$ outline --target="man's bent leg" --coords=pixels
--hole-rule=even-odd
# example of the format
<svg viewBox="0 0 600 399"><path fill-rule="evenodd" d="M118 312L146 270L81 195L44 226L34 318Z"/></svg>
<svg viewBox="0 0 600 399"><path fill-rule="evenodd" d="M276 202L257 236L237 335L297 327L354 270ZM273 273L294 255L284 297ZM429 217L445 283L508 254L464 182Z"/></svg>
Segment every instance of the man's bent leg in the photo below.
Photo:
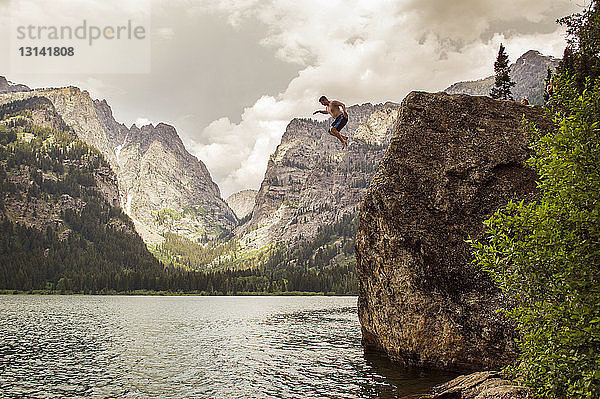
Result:
<svg viewBox="0 0 600 399"><path fill-rule="evenodd" d="M329 133L330 134L333 136L338 138L342 144L342 149L344 149L347 145L347 143L348 137L341 135L341 134L335 127L331 126Z"/></svg>
<svg viewBox="0 0 600 399"><path fill-rule="evenodd" d="M332 126L329 131L329 134L333 136L338 138L342 143L343 145L344 140L343 136L340 133L336 128Z"/></svg>

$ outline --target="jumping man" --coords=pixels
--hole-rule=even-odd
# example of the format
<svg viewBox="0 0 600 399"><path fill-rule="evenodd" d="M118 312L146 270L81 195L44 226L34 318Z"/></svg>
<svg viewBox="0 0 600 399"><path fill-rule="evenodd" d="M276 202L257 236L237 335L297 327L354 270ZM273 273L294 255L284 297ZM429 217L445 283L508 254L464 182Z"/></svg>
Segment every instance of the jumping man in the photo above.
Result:
<svg viewBox="0 0 600 399"><path fill-rule="evenodd" d="M345 126L348 121L348 115L344 104L336 100L330 101L324 96L319 97L319 102L327 108L324 110L319 110L314 112L313 115L318 113L327 114L331 115L334 119L328 132L328 133L337 138L341 141L343 150L346 147L348 142L348 137L340 134L340 130Z"/></svg>

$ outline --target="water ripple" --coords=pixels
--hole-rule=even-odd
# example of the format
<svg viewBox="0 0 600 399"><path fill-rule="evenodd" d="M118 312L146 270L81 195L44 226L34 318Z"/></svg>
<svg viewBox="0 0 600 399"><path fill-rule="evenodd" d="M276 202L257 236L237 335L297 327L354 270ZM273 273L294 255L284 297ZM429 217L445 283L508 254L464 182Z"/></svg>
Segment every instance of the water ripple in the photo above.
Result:
<svg viewBox="0 0 600 399"><path fill-rule="evenodd" d="M365 356L360 345L360 326L356 316L356 297L154 297L92 296L0 296L0 397L6 398L228 398L397 398L424 391L432 385L449 379L453 375L425 374L400 370L377 357Z"/></svg>

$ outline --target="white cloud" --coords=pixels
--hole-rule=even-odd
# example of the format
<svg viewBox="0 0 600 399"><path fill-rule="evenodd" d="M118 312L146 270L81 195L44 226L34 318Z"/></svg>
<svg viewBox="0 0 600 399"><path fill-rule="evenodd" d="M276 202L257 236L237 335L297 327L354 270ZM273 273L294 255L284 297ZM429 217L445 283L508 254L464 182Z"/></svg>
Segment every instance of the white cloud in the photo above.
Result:
<svg viewBox="0 0 600 399"><path fill-rule="evenodd" d="M148 118L142 117L138 117L135 121L134 125L135 124L138 128L152 124L152 123Z"/></svg>
<svg viewBox="0 0 600 399"><path fill-rule="evenodd" d="M233 123L227 118L218 119L209 125L195 140L191 150L206 163L225 196L244 188L257 188L262 180L269 156L278 144L288 122L294 117L308 117L319 105L316 100L322 93L350 104L365 102L399 101L411 90L441 90L456 81L483 77L491 73L498 46L503 41L513 61L528 49L537 49L546 54L560 56L564 45L563 30L554 24L554 18L574 11L574 5L567 0L534 1L520 0L499 3L495 0L464 0L457 2L443 2L436 0L323 1L317 0L231 1L203 2L203 8L228 13L230 23L237 25L258 20L267 26L269 34L262 39L262 44L274 48L278 57L289 62L300 64L303 68L281 94L260 97L254 105L245 109L240 123ZM489 32L492 26L523 23L533 32L521 33L512 29L501 32ZM535 32L543 23L547 32Z"/></svg>
<svg viewBox="0 0 600 399"><path fill-rule="evenodd" d="M190 148L192 152L208 166L212 176L218 183L224 197L245 187L257 187L262 180L269 155L279 143L281 136L289 120L295 116L294 111L289 107L286 111L285 101L279 101L272 97L261 97L253 107L246 109L239 124L234 124L227 118L218 119L205 128L201 137L203 143L195 142Z"/></svg>
<svg viewBox="0 0 600 399"><path fill-rule="evenodd" d="M68 75L60 76L64 84L76 84L90 91L94 97L107 97L116 114L126 115L125 120L141 125L151 122L145 115L172 122L182 134L187 148L206 163L224 195L245 188L258 188L262 180L269 156L276 148L288 122L295 117L309 117L319 106L316 100L322 93L350 104L367 102L400 101L411 90L440 90L457 81L476 79L491 74L499 43L504 43L512 61L528 49L536 49L545 54L560 56L564 45L563 33L553 20L574 11L580 6L572 0L463 0L455 1L419 0L153 0L153 74L145 76L82 75L75 78ZM215 57L224 63L253 73L236 75L229 71L228 77L261 77L229 86L212 86L205 76L221 79ZM261 60L252 66L238 60L251 39L270 50L254 57ZM145 12L145 0L123 1L132 12ZM270 59L271 51L293 71L275 78L273 74L282 70L280 61ZM100 0L91 0L85 4L98 4L99 9L107 9L107 17L119 12ZM197 39L211 37L209 43L218 43L218 47L194 46ZM26 82L33 86L44 81L41 77L28 77ZM252 99L238 119L235 113L248 98ZM0 14L0 32L6 29L7 16ZM221 20L228 23L235 29L218 29ZM277 82L276 89L264 89L266 81ZM213 24L209 30L202 30L208 18ZM240 32L240 40L232 45L236 32ZM216 114L229 116L218 118L206 125ZM225 106L229 107L219 114L214 111ZM297 70L298 74L288 82L289 77ZM0 41L0 50L8 46ZM193 137L195 126L201 127ZM219 96L218 101L213 101L216 92Z"/></svg>

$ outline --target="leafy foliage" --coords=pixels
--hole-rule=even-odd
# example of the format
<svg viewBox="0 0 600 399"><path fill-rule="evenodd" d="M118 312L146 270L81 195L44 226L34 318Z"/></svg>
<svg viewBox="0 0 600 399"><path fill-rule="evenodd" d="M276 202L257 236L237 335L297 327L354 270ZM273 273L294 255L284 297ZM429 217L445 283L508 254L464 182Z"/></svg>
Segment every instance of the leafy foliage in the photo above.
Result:
<svg viewBox="0 0 600 399"><path fill-rule="evenodd" d="M548 115L554 119L555 131L541 132L530 124L525 124L533 136L531 164L540 176L540 200L531 204L511 203L486 222L489 235L485 242L475 243L476 260L494 279L513 301L506 312L515 321L521 334L519 362L508 370L536 390L541 398L600 398L600 8L598 0L594 1L582 12L557 21L567 27L568 45L556 75L548 79L551 96L547 104Z"/></svg>
<svg viewBox="0 0 600 399"><path fill-rule="evenodd" d="M553 81L553 73L552 71L549 67L547 70L547 75L544 81L544 86L545 88L543 96L544 104L548 103L551 97Z"/></svg>
<svg viewBox="0 0 600 399"><path fill-rule="evenodd" d="M592 0L589 5L583 12L574 14L560 19L557 21L566 27L568 38L568 44L558 68L558 72L564 75L572 76L574 86L580 94L592 82L600 77L600 5L598 0Z"/></svg>
<svg viewBox="0 0 600 399"><path fill-rule="evenodd" d="M532 147L534 154L530 161L540 177L541 200L533 203L511 203L487 221L489 237L485 241L474 244L476 251L476 260L512 298L513 302L506 313L515 321L522 336L520 360L512 369L514 375L522 378L544 398L563 398L600 397L600 86L597 81L580 95L577 90L577 77L555 76L554 115L556 131L540 132L533 126L526 125L534 135Z"/></svg>

